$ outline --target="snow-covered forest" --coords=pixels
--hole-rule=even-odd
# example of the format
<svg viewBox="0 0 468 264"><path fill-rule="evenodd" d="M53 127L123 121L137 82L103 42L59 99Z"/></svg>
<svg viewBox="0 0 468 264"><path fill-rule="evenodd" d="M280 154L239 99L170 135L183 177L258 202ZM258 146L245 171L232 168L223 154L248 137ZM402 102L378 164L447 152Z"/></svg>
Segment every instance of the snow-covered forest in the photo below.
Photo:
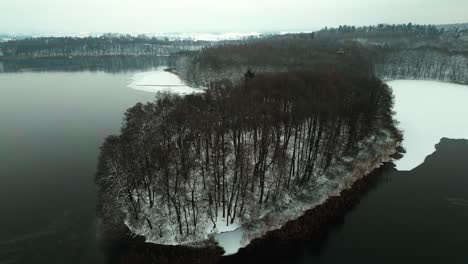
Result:
<svg viewBox="0 0 468 264"><path fill-rule="evenodd" d="M206 92L183 97L170 94L159 94L154 102L136 105L127 111L121 134L108 137L103 145L96 180L101 189L100 213L106 219L124 222L134 234L143 235L149 241L160 244L191 244L206 241L215 234L245 226L272 226L279 228L283 222L265 224L271 212L287 214L288 206L301 203L298 193L322 191L316 186L325 186L338 192L340 183L328 178L338 174L362 176L388 158L400 135L394 126L392 115L393 98L391 90L378 78L424 78L466 83L466 56L463 44L464 31L408 25L355 28L343 27L305 34L289 34L222 44L182 53L170 58L170 69L190 85L204 87ZM251 239L259 236L267 229L262 228L245 235ZM446 38L459 38L448 45L444 45ZM372 147L382 147L384 155ZM307 199L315 195L308 193Z"/></svg>
<svg viewBox="0 0 468 264"><path fill-rule="evenodd" d="M255 72L281 72L307 70L314 71L327 68L331 71L345 69L354 75L371 77L373 73L371 55L370 50L355 42L344 43L316 38L315 33L309 34L291 34L251 40L240 44L226 44L203 49L198 52L186 53L175 58L172 65L177 71L181 78L192 85L205 86L213 80L229 79L234 82L238 82L249 69Z"/></svg>
<svg viewBox="0 0 468 264"><path fill-rule="evenodd" d="M184 40L170 40L144 36L144 35L136 37L123 35L104 35L100 37L88 37L84 38L72 37L52 37L30 38L19 40L11 40L0 44L0 49L4 57L22 57L33 58L56 57L93 56L140 56L144 55L163 56L168 56L174 53L182 51L191 51L198 50L210 44L211 43L206 41Z"/></svg>
<svg viewBox="0 0 468 264"><path fill-rule="evenodd" d="M341 70L331 71L325 66L324 70L311 72L259 73L248 72L241 83L224 80L211 82L205 93L182 97L162 93L153 103L138 104L127 111L121 135L108 137L102 148L99 170L96 179L101 188L102 214L109 217L119 212L126 213L126 223L132 230L144 235L151 241L162 244L186 243L206 240L208 235L233 226L243 225L260 218L262 210L286 199L307 186L312 186L343 156L353 156L358 150L358 143L381 130L394 131L391 109L393 100L389 87L376 78L353 75Z"/></svg>
<svg viewBox="0 0 468 264"><path fill-rule="evenodd" d="M317 33L318 38L339 41L352 41L360 43L366 48L370 49L373 55L373 62L375 66L375 73L378 77L386 79L412 79L437 80L464 84L468 84L468 29L466 24L440 26L428 25L415 25L411 24L387 25L382 24L375 26L362 27L342 26L338 28L324 29Z"/></svg>
<svg viewBox="0 0 468 264"><path fill-rule="evenodd" d="M405 50L386 53L383 61L376 64L375 69L377 76L384 79L408 79L431 80L437 80L462 84L468 84L468 53L449 53L443 50L431 49L418 49L416 50Z"/></svg>
<svg viewBox="0 0 468 264"><path fill-rule="evenodd" d="M248 69L258 72L281 71L288 71L306 68L312 69L326 65L333 67L339 65L358 75L376 76L385 79L401 78L418 79L431 79L461 83L468 83L468 30L463 27L442 27L406 24L398 25L387 25L383 25L364 27L342 26L338 28L326 28L317 32L308 34L291 34L251 40L242 44L230 44L204 49L195 53L188 53L178 57L174 62L173 67L177 69L181 78L193 85L204 86L214 79L229 79L233 81L238 81Z"/></svg>
<svg viewBox="0 0 468 264"><path fill-rule="evenodd" d="M0 73L7 72L34 71L81 71L85 70L94 71L117 72L141 70L149 69L158 67L162 65L167 65L169 58L164 56L159 56L144 55L140 56L101 56L97 57L91 56L83 56L73 57L72 59L61 57L32 58L16 59L9 59L4 61L0 61Z"/></svg>

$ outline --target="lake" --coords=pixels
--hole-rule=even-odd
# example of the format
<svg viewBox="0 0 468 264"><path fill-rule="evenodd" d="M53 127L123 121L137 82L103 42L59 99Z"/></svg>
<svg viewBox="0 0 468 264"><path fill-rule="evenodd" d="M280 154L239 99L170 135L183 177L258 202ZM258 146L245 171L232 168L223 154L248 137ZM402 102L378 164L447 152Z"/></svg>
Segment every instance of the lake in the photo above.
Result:
<svg viewBox="0 0 468 264"><path fill-rule="evenodd" d="M106 263L106 258L98 248L99 224L95 216L96 198L96 188L93 181L100 146L106 136L118 133L126 109L138 102L146 102L155 98L153 93L131 89L126 86L132 79L133 73L78 72L42 72L6 73L0 74L0 227L0 263ZM442 263L466 263L468 256L468 141L444 139L430 156L408 171L400 171L390 168L384 171L376 184L327 236L326 240L319 245L305 241L279 252L267 252L258 256L266 256L270 263L341 263L345 262L374 263ZM398 110L398 100L412 100L415 107L421 106L422 95L400 92L396 96ZM421 89L428 83L412 84ZM451 119L453 113L445 112L445 118ZM429 148L433 149L440 139L436 139ZM436 83L440 89L449 84L430 82ZM433 121L433 127L447 123L438 123ZM466 124L466 120L452 120ZM453 89L447 88L447 93L453 93ZM417 98L400 97L400 94ZM417 119L410 124L417 126Z"/></svg>
<svg viewBox="0 0 468 264"><path fill-rule="evenodd" d="M100 146L106 136L119 132L125 110L139 101L145 102L153 99L154 94L127 88L127 83L131 77L131 73L76 72L72 73L56 72L38 72L0 74L0 206L1 210L0 225L0 263L92 263L103 262L96 245L97 223L95 215L96 197L96 188L93 181Z"/></svg>

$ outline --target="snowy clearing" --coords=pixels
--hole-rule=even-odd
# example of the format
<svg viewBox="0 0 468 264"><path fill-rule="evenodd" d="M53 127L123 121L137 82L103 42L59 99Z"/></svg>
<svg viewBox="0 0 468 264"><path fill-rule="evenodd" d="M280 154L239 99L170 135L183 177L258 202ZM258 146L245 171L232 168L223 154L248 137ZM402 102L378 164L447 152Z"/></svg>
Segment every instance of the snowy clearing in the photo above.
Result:
<svg viewBox="0 0 468 264"><path fill-rule="evenodd" d="M203 92L203 89L199 89L190 87L185 84L177 75L170 72L164 71L165 67L159 67L152 71L139 73L133 75L128 84L127 87L137 90L156 93L159 92L169 92L178 94L183 95Z"/></svg>
<svg viewBox="0 0 468 264"><path fill-rule="evenodd" d="M397 170L404 171L411 170L422 164L427 156L435 152L435 146L443 137L455 139L468 139L468 122L466 118L468 115L468 86L434 81L397 80L388 82L388 84L392 88L395 95L395 105L394 109L396 113L395 119L400 122L399 127L404 132L404 140L402 144L407 152L402 159L396 161Z"/></svg>
<svg viewBox="0 0 468 264"><path fill-rule="evenodd" d="M183 40L206 41L210 41L214 42L226 40L240 40L248 38L255 38L260 37L264 34L257 32L236 32L214 33L207 33L199 32L197 33L170 33L150 34L148 35L160 38L167 38L170 40Z"/></svg>

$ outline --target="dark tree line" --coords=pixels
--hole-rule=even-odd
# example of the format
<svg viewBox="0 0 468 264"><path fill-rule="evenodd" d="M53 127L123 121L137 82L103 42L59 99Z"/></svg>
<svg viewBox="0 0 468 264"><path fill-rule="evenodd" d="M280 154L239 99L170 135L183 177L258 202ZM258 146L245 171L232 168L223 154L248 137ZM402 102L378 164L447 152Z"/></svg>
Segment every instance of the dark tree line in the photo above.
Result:
<svg viewBox="0 0 468 264"><path fill-rule="evenodd" d="M394 37L404 37L415 36L425 38L429 38L441 36L445 32L445 28L439 28L434 25L415 25L411 23L406 24L379 24L375 26L368 26L358 27L354 26L342 25L337 28L324 28L318 32L318 36L323 36L335 34L345 35L346 34L351 35L355 37L385 37L389 36Z"/></svg>
<svg viewBox="0 0 468 264"><path fill-rule="evenodd" d="M70 72L87 70L92 71L104 71L113 73L140 70L147 70L162 66L166 66L168 63L168 58L160 56L148 56L112 56L98 57L90 56L76 57L72 59L60 57L34 58L14 59L7 59L0 61L0 72L38 71L63 71Z"/></svg>
<svg viewBox="0 0 468 264"><path fill-rule="evenodd" d="M243 223L256 218L261 210L311 184L341 157L355 153L358 149L358 142L384 128L392 130L393 126L391 111L393 100L390 89L377 78L362 76L356 76L344 70L325 68L315 71L294 71L282 73L248 73L243 81L235 83L228 80L211 82L206 93L182 97L168 94L160 94L155 101L147 104L138 104L127 111L121 135L108 137L103 145L96 180L101 188L101 214L110 216L119 211L127 212L134 224L151 230L161 240L175 235L179 237L196 237L206 229L207 222L212 228L221 222L226 226L236 221Z"/></svg>
<svg viewBox="0 0 468 264"><path fill-rule="evenodd" d="M351 72L356 75L369 77L373 75L372 51L355 42L340 43L334 40L319 39L313 34L292 34L256 39L234 44L230 43L202 49L198 52L186 53L176 59L172 65L183 79L192 84L205 86L213 80L229 79L235 82L241 80L245 72L249 69L259 72L315 71L319 70L325 67L330 69L337 68Z"/></svg>
<svg viewBox="0 0 468 264"><path fill-rule="evenodd" d="M374 26L357 27L344 25L337 28L325 28L317 32L316 36L319 39L331 41L353 41L358 42L368 47L377 48L384 48L376 50L377 53L383 53L414 49L437 49L443 52L450 53L468 52L468 30L464 24L446 25L421 25L409 23L407 24L381 24Z"/></svg>
<svg viewBox="0 0 468 264"><path fill-rule="evenodd" d="M465 57L468 52L468 30L460 25L456 25L448 27L429 25L410 24L381 24L374 26L357 27L344 25L337 28L326 28L314 33L290 34L253 39L234 43L226 43L212 47L206 47L200 51L183 53L173 61L172 67L178 70L180 76L186 81L195 85L205 86L213 80L228 79L235 81L241 80L245 72L249 69L259 72L284 72L298 70L314 71L322 67L339 67L358 75L371 76L376 74L375 65L384 63L388 60L397 52L412 50L419 51L423 50L430 51L434 50L451 55L461 54Z"/></svg>
<svg viewBox="0 0 468 264"><path fill-rule="evenodd" d="M83 38L75 37L50 37L30 38L8 41L0 44L0 49L5 57L32 57L36 58L53 57L84 56L101 56L132 55L136 56L145 55L150 55L167 56L177 52L188 50L197 50L205 46L210 45L210 43L205 41L181 40L170 40L163 38L148 37L144 35L138 36L108 34L98 37L87 37Z"/></svg>

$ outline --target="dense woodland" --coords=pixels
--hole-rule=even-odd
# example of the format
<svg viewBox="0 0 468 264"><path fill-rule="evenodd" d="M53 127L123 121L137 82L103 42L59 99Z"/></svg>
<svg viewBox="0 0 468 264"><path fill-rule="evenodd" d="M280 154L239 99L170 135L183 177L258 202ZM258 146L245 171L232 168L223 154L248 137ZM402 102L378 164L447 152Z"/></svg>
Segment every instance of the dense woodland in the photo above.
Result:
<svg viewBox="0 0 468 264"><path fill-rule="evenodd" d="M359 27L342 26L338 28L321 30L317 34L318 38L343 42L350 41L361 43L366 48L372 50L374 71L379 78L400 79L419 79L436 80L468 84L468 29L467 24L441 25L442 26L405 24L401 25L386 25L382 24L377 26Z"/></svg>
<svg viewBox="0 0 468 264"><path fill-rule="evenodd" d="M204 86L213 80L229 79L235 82L240 80L248 69L258 72L281 72L303 70L315 71L324 68L345 70L360 76L372 76L373 72L372 55L373 51L356 42L342 43L333 40L317 39L314 33L309 34L291 34L252 40L239 44L228 44L205 48L198 52L189 52L182 54L174 61L172 66L177 70L180 77L191 84Z"/></svg>
<svg viewBox="0 0 468 264"><path fill-rule="evenodd" d="M391 90L377 77L400 77L463 79L465 75L451 75L451 71L466 67L463 46L463 30L410 25L380 25L376 27L326 29L312 34L290 34L248 40L237 43L224 43L194 51L184 51L171 58L171 65L180 77L191 84L206 87L205 93L182 97L160 93L155 101L147 104L138 104L127 111L120 135L108 137L103 145L96 180L100 187L101 200L100 213L106 218L116 217L118 211L124 214L128 225L158 243L179 243L202 240L209 231L222 225L245 224L259 218L263 208L274 208L278 202L289 199L306 187L316 184L323 175L343 158L355 156L363 140L382 133L396 134L391 113L393 101ZM437 58L436 62L426 65L425 58ZM401 52L408 52L404 57L412 60L399 60ZM458 38L456 42L446 45L447 39ZM432 57L427 52L435 52Z"/></svg>
<svg viewBox="0 0 468 264"><path fill-rule="evenodd" d="M100 71L116 73L117 72L136 71L149 70L161 66L167 66L169 58L164 56L159 56L143 55L141 56L106 56L102 57L86 56L74 57L73 59L61 57L29 58L0 60L0 73L5 72L36 71L63 71L70 72L87 70L88 71Z"/></svg>
<svg viewBox="0 0 468 264"><path fill-rule="evenodd" d="M175 60L172 66L177 69L182 78L193 85L204 86L214 79L229 79L236 82L241 79L245 71L252 69L257 72L274 72L306 69L313 71L317 68L324 67L340 67L357 75L371 76L375 75L382 78L431 79L461 83L468 83L468 29L461 26L442 27L406 24L398 25L381 25L365 27L342 26L335 28L326 28L318 32L307 34L290 34L268 37L247 41L241 44L229 44L206 48L196 52L185 52Z"/></svg>
<svg viewBox="0 0 468 264"><path fill-rule="evenodd" d="M412 38L410 37L427 38L436 38L444 34L446 28L439 28L434 25L414 25L411 23L407 24L381 24L374 26L366 26L360 27L343 25L336 28L324 28L317 33L321 37L332 37L333 35L343 37L353 37L376 38L382 38L389 37L394 39L399 37Z"/></svg>
<svg viewBox="0 0 468 264"><path fill-rule="evenodd" d="M24 57L33 58L83 56L139 56L143 55L168 56L177 52L191 50L197 50L205 46L209 45L209 42L203 41L181 40L170 40L161 38L149 37L144 35L138 36L108 34L98 37L87 37L83 38L75 37L50 37L30 38L19 40L12 40L0 44L0 50L4 57Z"/></svg>
<svg viewBox="0 0 468 264"><path fill-rule="evenodd" d="M376 26L371 26L357 27L344 25L337 28L326 28L317 32L317 37L324 39L332 39L341 41L346 40L354 40L369 46L379 46L392 49L434 48L445 50L449 52L464 52L468 51L467 42L468 44L468 28L465 24L441 26L429 25L415 25L410 23L408 24L397 24L399 25L380 24Z"/></svg>
<svg viewBox="0 0 468 264"><path fill-rule="evenodd" d="M133 225L154 233L157 241L164 243L176 237L177 242L200 238L206 231L220 224L245 223L257 218L261 208L274 205L278 200L286 199L293 193L312 183L339 159L356 152L360 141L382 129L393 130L391 111L393 100L390 89L377 78L353 75L344 70L325 68L314 71L294 71L279 73L246 73L242 82L234 83L228 80L211 82L206 93L182 97L161 93L153 103L138 104L127 111L121 135L108 137L103 145L96 181L101 187L101 198L105 201L100 209L104 216L115 215L117 210L127 212Z"/></svg>

